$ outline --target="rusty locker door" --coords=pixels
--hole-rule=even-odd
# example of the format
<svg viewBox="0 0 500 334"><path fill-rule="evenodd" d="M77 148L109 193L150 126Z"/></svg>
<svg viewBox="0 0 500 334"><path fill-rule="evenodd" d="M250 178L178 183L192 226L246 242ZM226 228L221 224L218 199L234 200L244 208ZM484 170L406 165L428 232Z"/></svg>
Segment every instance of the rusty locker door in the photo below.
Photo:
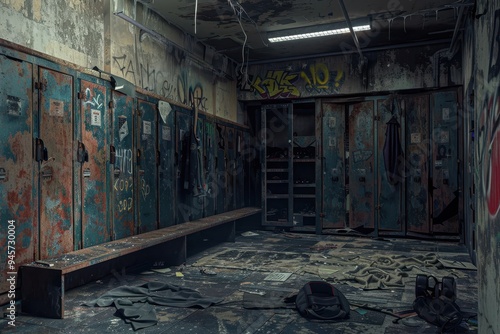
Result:
<svg viewBox="0 0 500 334"><path fill-rule="evenodd" d="M113 90L113 135L111 151L113 170L112 174L113 194L113 239L119 239L136 234L135 217L135 210L134 195L136 191L134 188L134 170L136 163L136 156L133 150L134 123L133 116L133 98Z"/></svg>
<svg viewBox="0 0 500 334"><path fill-rule="evenodd" d="M226 127L220 124L216 124L216 143L217 147L216 166L217 183L216 210L217 214L225 212L226 194L226 183L227 179L226 174L226 164L227 166L226 149L227 144L226 141Z"/></svg>
<svg viewBox="0 0 500 334"><path fill-rule="evenodd" d="M355 228L359 227L369 229L374 229L374 195L375 173L374 132L374 101L365 101L349 105L349 116L348 120L349 124L349 179L348 183L349 195L349 228Z"/></svg>
<svg viewBox="0 0 500 334"><path fill-rule="evenodd" d="M458 219L459 205L458 166L458 137L457 105L458 103L456 91L434 92L431 96L432 134L432 185L433 189L432 196L432 233L446 233L455 234L459 233L459 217Z"/></svg>
<svg viewBox="0 0 500 334"><path fill-rule="evenodd" d="M191 185L190 190L192 193L192 205L191 218L192 220L199 219L205 216L205 200L204 171L203 151L204 139L204 119L198 116L196 123L196 137L192 139L190 150L191 172Z"/></svg>
<svg viewBox="0 0 500 334"><path fill-rule="evenodd" d="M177 224L183 223L190 220L194 209L192 203L193 203L192 188L192 166L193 162L191 158L191 146L193 138L192 133L192 118L189 110L181 109L176 109L176 153L178 157L177 170L177 199L176 204L177 208L176 215Z"/></svg>
<svg viewBox="0 0 500 334"><path fill-rule="evenodd" d="M406 210L407 232L421 233L430 234L430 223L429 202L430 198L429 183L430 165L429 152L430 143L429 106L429 94L423 94L407 97L405 101L406 127L406 170L407 174L406 183Z"/></svg>
<svg viewBox="0 0 500 334"><path fill-rule="evenodd" d="M346 210L345 201L346 197L345 184L344 140L345 130L345 104L327 103L326 102L321 105L323 110L322 125L322 192L321 225L323 229L328 228L344 228L346 225Z"/></svg>
<svg viewBox="0 0 500 334"><path fill-rule="evenodd" d="M174 124L175 112L173 112L171 106L168 102L160 101L158 105L160 117L158 121L159 125L158 130L158 140L160 160L159 169L159 228L175 225L175 208L174 204L175 194L175 188L174 157L175 129Z"/></svg>
<svg viewBox="0 0 500 334"><path fill-rule="evenodd" d="M204 123L204 140L203 144L204 148L204 157L205 161L204 165L205 171L206 195L206 199L205 216L211 216L215 214L215 204L217 189L215 166L215 129L214 122L207 119Z"/></svg>
<svg viewBox="0 0 500 334"><path fill-rule="evenodd" d="M243 132L240 130L236 130L235 133L236 133L235 150L235 161L234 165L235 181L234 191L235 197L235 209L243 208L244 204L245 193L244 180L245 174L244 163L242 155L243 137Z"/></svg>
<svg viewBox="0 0 500 334"><path fill-rule="evenodd" d="M158 205L158 170L157 129L157 109L155 104L138 98L137 103L138 107L137 120L137 134L136 138L137 152L137 193L136 191L137 200L138 233L142 233L154 230L158 228L158 219L157 215Z"/></svg>
<svg viewBox="0 0 500 334"><path fill-rule="evenodd" d="M62 254L73 250L74 243L73 232L73 157L75 153L73 142L73 77L47 68L39 68L38 88L40 108L39 123L39 135L47 151L47 161L42 162L40 168L40 253L40 258L43 259Z"/></svg>
<svg viewBox="0 0 500 334"><path fill-rule="evenodd" d="M229 211L234 210L235 206L235 195L236 161L236 132L234 128L227 126L226 128L226 132L227 152L226 150L227 158L227 163L226 178L227 182L226 187L226 193L225 212Z"/></svg>
<svg viewBox="0 0 500 334"><path fill-rule="evenodd" d="M76 168L81 169L81 199L82 203L81 226L81 239L83 248L103 243L111 239L110 215L108 217L108 188L109 172L107 165L109 154L108 148L109 124L109 116L107 110L109 91L106 86L93 82L81 79L79 90L81 137L81 141L78 141Z"/></svg>
<svg viewBox="0 0 500 334"><path fill-rule="evenodd" d="M404 141L404 121L401 110L400 99L393 96L386 99L378 99L377 102L377 169L378 173L376 182L377 194L377 222L379 231L394 232L403 232L405 218L403 209L404 169Z"/></svg>
<svg viewBox="0 0 500 334"><path fill-rule="evenodd" d="M32 86L33 64L0 55L0 250L0 294L9 291L8 272L16 272L19 265L33 261L35 257L35 247L38 233L37 224L35 196L36 186L34 175L33 152L33 113Z"/></svg>

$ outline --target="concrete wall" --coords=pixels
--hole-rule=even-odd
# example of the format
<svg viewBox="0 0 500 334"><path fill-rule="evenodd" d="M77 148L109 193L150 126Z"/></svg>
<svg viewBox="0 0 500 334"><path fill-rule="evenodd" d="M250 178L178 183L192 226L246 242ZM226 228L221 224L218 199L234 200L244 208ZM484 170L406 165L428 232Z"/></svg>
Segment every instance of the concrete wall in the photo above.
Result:
<svg viewBox="0 0 500 334"><path fill-rule="evenodd" d="M476 143L475 148L475 180L478 198L477 203L477 220L478 224L477 243L479 290L479 333L500 333L500 210L500 43L500 0L489 1L482 0L477 3L474 22L475 34L475 57L474 90L476 115L475 120Z"/></svg>
<svg viewBox="0 0 500 334"><path fill-rule="evenodd" d="M237 121L237 98L233 63L197 42L193 38L171 25L154 12L133 0L0 0L0 24L1 38L31 49L86 68L91 68L95 66L104 71L127 80L137 86L173 100L189 105L195 104L199 109L232 121ZM140 29L114 14L118 10L128 17L165 37L162 42L148 34L142 34Z"/></svg>
<svg viewBox="0 0 500 334"><path fill-rule="evenodd" d="M297 60L272 64L250 66L247 70L248 74L247 79L240 75L237 82L240 89L239 98L243 100L292 98L299 98L392 91L457 85L462 84L461 54L457 53L450 58L447 52L450 45L434 45L409 48L367 52L362 54L367 60L366 65L361 66L358 53L313 59Z"/></svg>

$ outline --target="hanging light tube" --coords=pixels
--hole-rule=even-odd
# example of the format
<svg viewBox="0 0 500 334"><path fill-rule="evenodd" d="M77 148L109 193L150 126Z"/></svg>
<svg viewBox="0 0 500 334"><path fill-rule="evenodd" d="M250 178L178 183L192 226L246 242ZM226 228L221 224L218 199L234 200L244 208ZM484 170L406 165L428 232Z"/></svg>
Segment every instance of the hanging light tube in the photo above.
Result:
<svg viewBox="0 0 500 334"><path fill-rule="evenodd" d="M320 37L342 34L351 32L346 22L337 22L339 23L297 28L277 31L267 32L268 40L272 43L288 41L304 39ZM354 32L371 30L370 20L367 17L366 19L356 20L352 21Z"/></svg>

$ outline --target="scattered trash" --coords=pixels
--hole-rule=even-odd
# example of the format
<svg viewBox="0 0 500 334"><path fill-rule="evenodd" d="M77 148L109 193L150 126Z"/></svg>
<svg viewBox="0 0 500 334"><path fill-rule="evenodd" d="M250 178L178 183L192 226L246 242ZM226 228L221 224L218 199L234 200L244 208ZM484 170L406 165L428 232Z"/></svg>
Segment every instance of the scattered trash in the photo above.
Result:
<svg viewBox="0 0 500 334"><path fill-rule="evenodd" d="M209 269L201 269L200 272L201 273L205 275L210 275L212 276L218 274L214 271Z"/></svg>
<svg viewBox="0 0 500 334"><path fill-rule="evenodd" d="M176 272L175 276L176 274L176 277L183 277L185 276L181 273L183 272Z"/></svg>
<svg viewBox="0 0 500 334"><path fill-rule="evenodd" d="M259 234L249 231L241 233L242 236L249 237L254 236L258 236Z"/></svg>
<svg viewBox="0 0 500 334"><path fill-rule="evenodd" d="M287 280L292 274L293 273L272 273L263 279L266 281L278 281L283 282Z"/></svg>
<svg viewBox="0 0 500 334"><path fill-rule="evenodd" d="M167 273L173 271L169 268L155 268L150 270L154 271L152 272L159 273Z"/></svg>
<svg viewBox="0 0 500 334"><path fill-rule="evenodd" d="M149 275L154 274L154 271L144 271L139 274L143 275Z"/></svg>
<svg viewBox="0 0 500 334"><path fill-rule="evenodd" d="M262 291L254 291L243 289L239 289L239 291L241 291L245 293L254 294L262 296L264 296L266 293Z"/></svg>
<svg viewBox="0 0 500 334"><path fill-rule="evenodd" d="M367 312L367 310L360 308L356 308L355 311L361 315L365 315Z"/></svg>
<svg viewBox="0 0 500 334"><path fill-rule="evenodd" d="M101 284L103 284L103 281L102 280L98 280L94 283Z"/></svg>

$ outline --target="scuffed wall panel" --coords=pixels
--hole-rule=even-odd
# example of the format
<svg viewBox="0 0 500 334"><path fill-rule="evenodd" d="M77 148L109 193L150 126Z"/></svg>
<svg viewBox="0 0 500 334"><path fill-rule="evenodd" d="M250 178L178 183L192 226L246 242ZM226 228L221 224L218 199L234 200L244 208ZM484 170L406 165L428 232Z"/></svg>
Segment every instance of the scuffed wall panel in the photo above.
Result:
<svg viewBox="0 0 500 334"><path fill-rule="evenodd" d="M0 10L2 17L0 24L1 38L59 59L87 68L97 67L102 70L125 79L137 86L169 99L189 105L195 105L201 110L236 122L237 100L235 82L230 76L232 72L232 64L207 50L194 38L171 25L160 16L137 1L127 0L114 1L108 0L83 1L77 0L52 0L49 5L41 1L17 0L0 0ZM166 42L161 42L113 13L119 9L130 18L162 36Z"/></svg>
<svg viewBox="0 0 500 334"><path fill-rule="evenodd" d="M475 176L476 188L479 188L477 205L478 219L478 265L479 289L478 321L480 333L500 333L500 323L497 318L500 313L500 287L499 283L500 273L500 39L500 0L492 1L478 1L476 12L476 40L475 44L477 69L475 82L476 138L476 165Z"/></svg>
<svg viewBox="0 0 500 334"><path fill-rule="evenodd" d="M363 53L368 60L367 65L361 66L358 54L319 58L318 59L252 66L248 70L248 80L243 80L243 76L238 77L239 98L243 100L295 98L302 98L314 96L329 96L343 94L357 94L370 92L438 87L461 84L461 58L458 54L449 60L442 51L445 45L437 45L426 47L390 50Z"/></svg>
<svg viewBox="0 0 500 334"><path fill-rule="evenodd" d="M0 0L0 11L2 15L0 22L0 31L2 31L2 38L46 54L86 67L98 66L104 62L104 17L106 0L85 1L77 0L53 0L49 2L25 0Z"/></svg>
<svg viewBox="0 0 500 334"><path fill-rule="evenodd" d="M215 73L213 69L199 58L199 45L193 40L186 36L181 43L175 32L155 13L138 6L137 13L125 13L132 16L143 25L167 37L173 41L161 42L121 18L115 16L111 17L111 73L127 80L139 87L169 99L191 106L195 106L200 110L234 121L237 121L237 98L235 82Z"/></svg>

